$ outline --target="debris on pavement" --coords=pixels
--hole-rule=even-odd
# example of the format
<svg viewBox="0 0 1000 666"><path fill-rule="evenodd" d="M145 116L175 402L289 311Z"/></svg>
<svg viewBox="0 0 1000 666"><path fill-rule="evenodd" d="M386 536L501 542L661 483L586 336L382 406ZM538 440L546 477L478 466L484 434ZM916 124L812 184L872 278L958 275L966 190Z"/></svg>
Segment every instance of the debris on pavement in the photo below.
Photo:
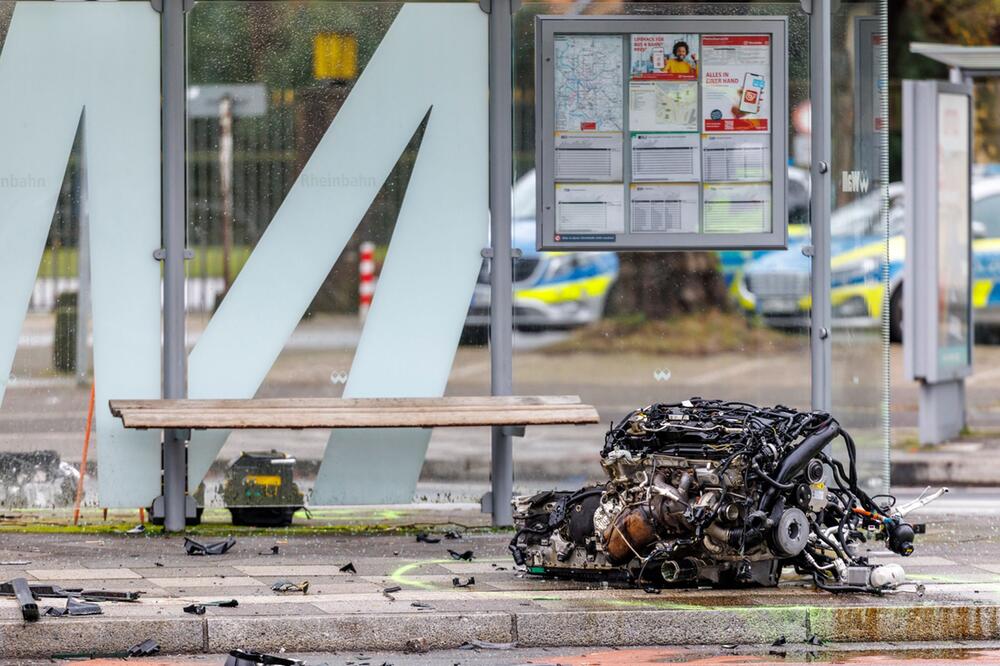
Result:
<svg viewBox="0 0 1000 666"><path fill-rule="evenodd" d="M183 612L196 615L204 615L206 612L206 606L199 604L191 604L182 608Z"/></svg>
<svg viewBox="0 0 1000 666"><path fill-rule="evenodd" d="M815 634L812 634L807 641L808 644L816 646L822 646L826 643L819 637Z"/></svg>
<svg viewBox="0 0 1000 666"><path fill-rule="evenodd" d="M142 535L146 533L146 526L143 524L139 524L134 527L125 531L125 535Z"/></svg>
<svg viewBox="0 0 1000 666"><path fill-rule="evenodd" d="M263 556L267 556L278 555L280 551L279 545L274 545L270 547L270 552L259 552L258 555Z"/></svg>
<svg viewBox="0 0 1000 666"><path fill-rule="evenodd" d="M20 606L22 615L25 620L31 622L39 619L39 610L34 596L26 579L22 577L13 579L8 585L12 588L14 594Z"/></svg>
<svg viewBox="0 0 1000 666"><path fill-rule="evenodd" d="M457 540L462 538L462 533L458 532L458 530L450 529L444 532L445 538L451 540Z"/></svg>
<svg viewBox="0 0 1000 666"><path fill-rule="evenodd" d="M471 561L474 557L474 554L472 550L467 550L461 553L448 548L448 552L452 558L452 559L457 560Z"/></svg>
<svg viewBox="0 0 1000 666"><path fill-rule="evenodd" d="M452 581L453 587L462 588L473 586L475 585L475 578L471 576L465 579L458 577L454 577Z"/></svg>
<svg viewBox="0 0 1000 666"><path fill-rule="evenodd" d="M207 606L211 606L227 608L231 608L238 607L238 601L235 599L231 599L227 600L213 601L205 602L201 602L201 605Z"/></svg>
<svg viewBox="0 0 1000 666"><path fill-rule="evenodd" d="M352 562L349 562L338 569L340 572L345 573L355 574L358 572Z"/></svg>
<svg viewBox="0 0 1000 666"><path fill-rule="evenodd" d="M658 588L653 586L648 586L644 587L644 592L648 594L660 594L661 592L662 591Z"/></svg>
<svg viewBox="0 0 1000 666"><path fill-rule="evenodd" d="M411 607L422 609L432 609L432 606L428 603L416 601L411 603Z"/></svg>
<svg viewBox="0 0 1000 666"><path fill-rule="evenodd" d="M223 666L302 666L306 663L301 660L255 652L249 650L235 649L230 652Z"/></svg>
<svg viewBox="0 0 1000 666"><path fill-rule="evenodd" d="M26 566L31 564L31 561L23 560L16 560L14 561L0 561L0 566Z"/></svg>
<svg viewBox="0 0 1000 666"><path fill-rule="evenodd" d="M281 593L294 592L300 592L304 594L308 594L309 585L309 581L303 581L300 583L295 583L285 580L274 582L271 587L273 591Z"/></svg>
<svg viewBox="0 0 1000 666"><path fill-rule="evenodd" d="M419 637L407 640L404 646L404 652L409 653L425 653L429 651L429 647L427 639L423 637Z"/></svg>
<svg viewBox="0 0 1000 666"><path fill-rule="evenodd" d="M129 591L125 592L101 590L85 590L81 588L64 588L55 585L41 584L29 584L30 593L35 599L46 598L61 598L76 597L88 601L96 601L136 602L144 592L138 591ZM0 583L0 596L11 597L17 597L12 582Z"/></svg>
<svg viewBox="0 0 1000 666"><path fill-rule="evenodd" d="M235 545L236 541L231 535L224 541L215 542L207 544L203 544L187 537L184 540L184 547L188 555L200 556L207 555L218 555L225 554Z"/></svg>
<svg viewBox="0 0 1000 666"><path fill-rule="evenodd" d="M147 639L131 647L128 651L128 657L142 657L155 655L160 652L160 647L156 641L152 639Z"/></svg>
<svg viewBox="0 0 1000 666"><path fill-rule="evenodd" d="M424 532L421 532L416 535L416 542L421 543L433 544L440 543L441 539L440 537L432 536Z"/></svg>
<svg viewBox="0 0 1000 666"><path fill-rule="evenodd" d="M72 597L67 597L65 608L61 609L53 607L46 607L44 614L47 616L57 617L70 616L84 616L99 615L103 614L103 610L98 604L86 601L82 601Z"/></svg>
<svg viewBox="0 0 1000 666"><path fill-rule="evenodd" d="M458 649L467 650L510 650L515 648L517 644L513 642L501 643L483 641L472 639L461 644Z"/></svg>

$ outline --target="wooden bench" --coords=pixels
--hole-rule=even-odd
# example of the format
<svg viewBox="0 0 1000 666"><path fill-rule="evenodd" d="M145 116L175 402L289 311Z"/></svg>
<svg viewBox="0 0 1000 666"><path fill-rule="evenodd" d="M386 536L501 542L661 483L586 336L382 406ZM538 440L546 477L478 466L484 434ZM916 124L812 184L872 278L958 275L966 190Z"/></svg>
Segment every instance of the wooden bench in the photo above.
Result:
<svg viewBox="0 0 1000 666"><path fill-rule="evenodd" d="M582 425L599 423L599 416L594 406L582 404L578 396L485 396L479 397L403 398L301 398L212 400L200 399L170 400L110 400L110 410L128 429L176 429L180 430L219 429L388 428L417 427L421 428L481 426Z"/></svg>

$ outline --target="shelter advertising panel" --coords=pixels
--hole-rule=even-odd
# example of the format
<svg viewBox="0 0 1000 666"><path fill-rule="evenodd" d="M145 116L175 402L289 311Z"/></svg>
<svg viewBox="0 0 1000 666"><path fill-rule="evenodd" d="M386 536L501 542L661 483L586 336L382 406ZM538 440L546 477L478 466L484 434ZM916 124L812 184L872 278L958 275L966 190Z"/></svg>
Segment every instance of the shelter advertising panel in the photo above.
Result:
<svg viewBox="0 0 1000 666"><path fill-rule="evenodd" d="M540 249L557 250L747 248L780 248L786 245L786 23L784 18L650 17L578 17L538 16L536 165L538 172L537 243Z"/></svg>

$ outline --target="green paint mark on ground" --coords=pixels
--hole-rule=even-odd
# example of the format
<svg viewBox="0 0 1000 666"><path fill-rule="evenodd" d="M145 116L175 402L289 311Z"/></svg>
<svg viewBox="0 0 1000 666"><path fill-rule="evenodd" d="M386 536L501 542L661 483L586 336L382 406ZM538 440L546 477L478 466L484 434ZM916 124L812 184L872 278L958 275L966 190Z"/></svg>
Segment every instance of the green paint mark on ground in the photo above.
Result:
<svg viewBox="0 0 1000 666"><path fill-rule="evenodd" d="M425 590L431 590L438 589L437 585L426 581L412 580L408 577L411 572L422 567L429 565L452 563L452 559L436 559L432 560L422 560L409 563L402 566L393 571L390 576L391 580L398 585L406 587L412 587Z"/></svg>

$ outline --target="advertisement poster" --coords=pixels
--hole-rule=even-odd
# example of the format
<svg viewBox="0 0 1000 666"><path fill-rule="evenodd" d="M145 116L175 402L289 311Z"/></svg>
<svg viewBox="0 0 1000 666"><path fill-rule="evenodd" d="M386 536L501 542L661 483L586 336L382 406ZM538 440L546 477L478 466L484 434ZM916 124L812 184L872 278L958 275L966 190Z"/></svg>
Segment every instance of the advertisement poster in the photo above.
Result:
<svg viewBox="0 0 1000 666"><path fill-rule="evenodd" d="M696 132L698 128L698 87L696 82L653 81L631 81L629 85L629 129L634 132L675 131L685 131Z"/></svg>
<svg viewBox="0 0 1000 666"><path fill-rule="evenodd" d="M969 245L970 241L969 126L969 97L961 94L942 93L938 98L938 313L938 368L942 372L969 364Z"/></svg>
<svg viewBox="0 0 1000 666"><path fill-rule="evenodd" d="M571 131L622 131L624 110L622 85L624 72L623 55L623 37L619 35L557 35L554 44L554 86L556 130Z"/></svg>
<svg viewBox="0 0 1000 666"><path fill-rule="evenodd" d="M632 34L631 39L631 64L630 75L632 79L658 79L688 81L698 81L698 34Z"/></svg>
<svg viewBox="0 0 1000 666"><path fill-rule="evenodd" d="M770 37L766 35L702 35L701 45L703 62L702 111L703 131L708 132L766 132L770 130L770 91L771 51Z"/></svg>

